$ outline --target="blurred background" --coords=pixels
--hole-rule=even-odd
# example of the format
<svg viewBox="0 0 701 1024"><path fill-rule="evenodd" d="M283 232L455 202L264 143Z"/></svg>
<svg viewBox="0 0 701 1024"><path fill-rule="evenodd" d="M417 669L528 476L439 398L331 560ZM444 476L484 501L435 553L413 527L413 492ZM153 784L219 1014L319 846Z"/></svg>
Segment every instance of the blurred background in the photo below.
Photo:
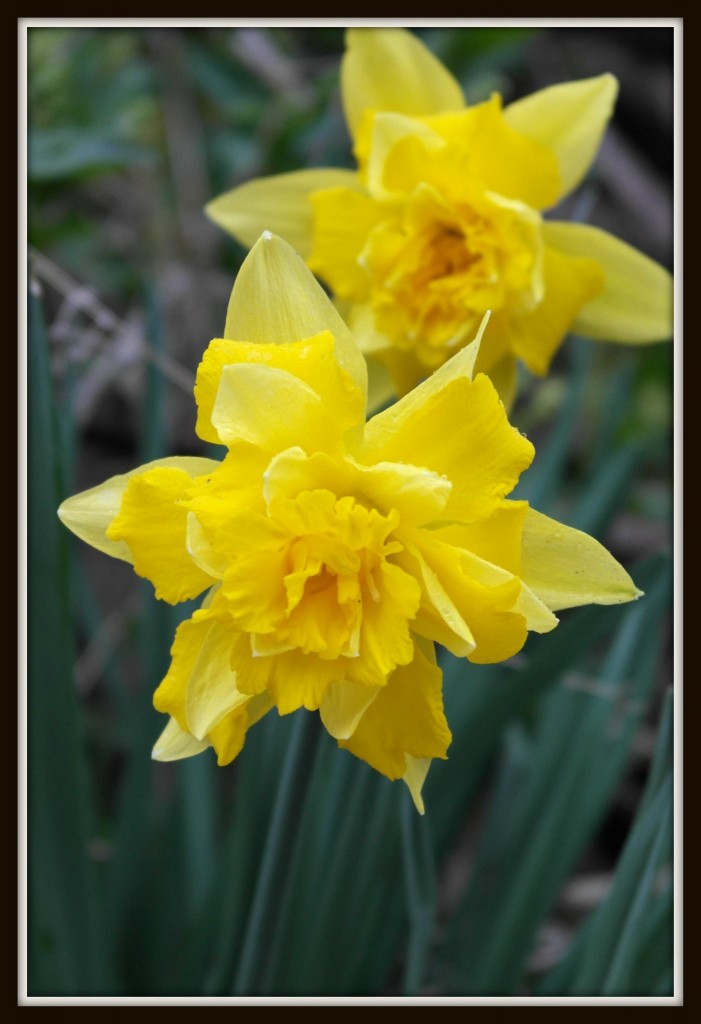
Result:
<svg viewBox="0 0 701 1024"><path fill-rule="evenodd" d="M166 720L151 708L152 693L167 667L173 631L193 608L161 606L129 567L87 548L62 531L54 512L63 498L143 462L170 454L213 454L195 436L194 372L208 342L222 333L229 294L245 251L207 220L202 208L212 197L252 177L310 166L353 166L337 88L343 28L114 28L32 27L27 29L29 296L28 420L29 516L28 972L31 995L419 994L423 995L670 994L672 990L671 780L672 588L672 345L635 349L568 339L546 380L525 379L511 420L536 443L536 459L518 491L539 509L597 536L630 571L647 596L633 607L565 611L557 631L502 666L478 668L444 656L446 708L454 738L448 762L433 764L426 788L427 815L419 820L402 791L320 735L310 750L310 775L288 843L289 868L278 884L277 912L262 931L252 921L262 858L274 840L275 802L296 717L264 719L235 765L219 770L209 752L172 766L151 763L150 749ZM673 28L440 28L415 30L460 80L471 103L501 91L505 102L557 82L613 71L621 83L618 105L591 175L556 213L602 226L672 269Z"/></svg>

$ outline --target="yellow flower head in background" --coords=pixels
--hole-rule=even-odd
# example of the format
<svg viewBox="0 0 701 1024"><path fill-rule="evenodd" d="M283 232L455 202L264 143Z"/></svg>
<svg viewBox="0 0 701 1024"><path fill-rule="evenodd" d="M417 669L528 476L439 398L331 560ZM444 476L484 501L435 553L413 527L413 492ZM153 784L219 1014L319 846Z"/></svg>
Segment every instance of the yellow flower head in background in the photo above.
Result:
<svg viewBox="0 0 701 1024"><path fill-rule="evenodd" d="M490 379L473 371L480 347L479 337L397 404L365 423L366 367L352 336L300 258L280 239L265 234L244 262L231 296L224 337L210 342L196 375L197 435L228 449L223 460L172 457L153 462L65 501L58 514L80 538L109 554L132 563L136 572L152 581L158 598L174 603L205 594L201 607L176 630L170 669L154 695L155 706L171 718L153 752L161 761L186 757L213 745L221 765L229 762L241 751L247 729L275 705L279 713L318 709L325 728L343 746L391 779L404 778L420 810L422 785L432 757L445 758L451 736L443 712L441 673L435 662L434 642L476 662L499 662L521 650L529 629L546 633L558 624L553 610L593 602L613 604L632 600L639 593L623 568L593 538L558 523L507 497L534 456L532 444L511 426Z"/></svg>
<svg viewBox="0 0 701 1024"><path fill-rule="evenodd" d="M254 180L216 199L206 209L211 218L249 247L264 228L284 235L335 294L364 353L386 364L401 395L472 340L486 311L493 312L480 349L478 369L491 375L506 400L514 393L516 357L537 374L545 374L555 352L569 329L593 338L629 343L665 340L672 334L672 286L668 271L606 232L586 225L543 220L542 211L554 206L579 184L594 159L615 101L618 83L610 74L547 88L503 108L500 95L469 107L456 80L416 37L403 29L349 29L341 71L342 97L359 171L313 169Z"/></svg>

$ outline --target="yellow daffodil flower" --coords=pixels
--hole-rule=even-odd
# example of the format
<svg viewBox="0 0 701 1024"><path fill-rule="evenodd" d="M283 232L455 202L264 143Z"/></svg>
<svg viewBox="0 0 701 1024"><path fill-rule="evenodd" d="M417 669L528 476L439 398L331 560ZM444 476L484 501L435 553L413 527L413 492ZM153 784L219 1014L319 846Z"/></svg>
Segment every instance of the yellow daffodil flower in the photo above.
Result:
<svg viewBox="0 0 701 1024"><path fill-rule="evenodd" d="M498 662L520 651L530 630L546 633L557 625L554 610L594 602L613 605L639 596L629 576L604 548L589 536L547 518L508 496L533 457L533 445L511 425L489 377L474 372L479 353L479 337L397 404L365 423L367 368L351 334L301 259L281 239L264 234L245 261L232 292L224 336L210 343L197 372L198 437L227 447L223 460L172 457L153 462L64 501L58 516L79 537L108 554L132 563L137 574L152 581L157 597L173 604L205 594L202 605L176 632L169 671L155 693L154 706L171 717L153 752L158 760L178 759L214 746L220 765L230 762L242 748L247 730L275 705L280 714L317 709L325 727L338 743L391 779L404 778L421 810L421 787L432 757L445 758L451 735L443 712L441 676L433 651L436 642L475 662Z"/></svg>
<svg viewBox="0 0 701 1024"><path fill-rule="evenodd" d="M595 157L616 98L618 82L609 74L550 87L504 107L498 93L485 102L468 107L458 82L415 36L400 28L349 29L341 71L342 98L359 170L311 169L254 180L214 200L206 209L212 219L249 247L264 228L283 235L333 291L365 355L389 368L396 391L403 394L473 338L487 309L494 313L480 349L478 370L489 373L507 402L514 394L517 357L535 374L546 374L554 353L569 330L594 338L632 344L668 339L672 332L672 285L667 270L605 231L581 224L544 220L541 212L555 205L579 184Z"/></svg>

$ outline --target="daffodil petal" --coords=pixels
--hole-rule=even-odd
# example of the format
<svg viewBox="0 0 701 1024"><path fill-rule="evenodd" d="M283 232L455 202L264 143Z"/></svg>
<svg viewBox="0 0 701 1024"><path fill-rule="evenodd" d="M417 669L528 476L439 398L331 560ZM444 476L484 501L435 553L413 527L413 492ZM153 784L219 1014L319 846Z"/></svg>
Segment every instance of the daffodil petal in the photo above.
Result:
<svg viewBox="0 0 701 1024"><path fill-rule="evenodd" d="M270 460L270 454L256 446L242 441L236 443L213 474L196 479L182 502L183 507L194 513L205 535L191 531L189 516L186 543L191 556L198 564L210 562L212 566L211 574L219 579L221 569L221 558L226 556L226 543L222 551L220 541L230 536L232 519L239 515L243 509L253 513L265 511L262 485L263 475ZM208 547L204 540L217 546L216 556Z"/></svg>
<svg viewBox="0 0 701 1024"><path fill-rule="evenodd" d="M374 199L390 201L397 198L395 192L405 192L407 187L405 176L386 172L392 167L388 162L395 151L398 151L398 161L400 165L407 159L407 151L403 148L402 143L409 143L409 153L421 161L425 153L444 149L446 145L445 140L428 125L399 113L382 112L375 115L372 120L366 176L368 192ZM416 185L415 177L408 187L413 189Z"/></svg>
<svg viewBox="0 0 701 1024"><path fill-rule="evenodd" d="M213 471L220 464L213 460L196 457L170 457L147 463L127 473L114 476L101 484L66 499L58 509L58 515L64 525L82 540L106 554L133 564L133 554L125 542L112 540L105 533L119 511L125 491L131 478L143 474L152 469L160 467L181 469L192 478Z"/></svg>
<svg viewBox="0 0 701 1024"><path fill-rule="evenodd" d="M370 303L353 303L345 302L339 304L340 309L354 336L364 356L377 355L392 347L391 341L376 329L374 312Z"/></svg>
<svg viewBox="0 0 701 1024"><path fill-rule="evenodd" d="M236 687L236 672L231 668L232 630L213 620L202 644L188 681L185 703L185 712L189 730L197 739L203 739L231 711L250 700L249 695L241 694Z"/></svg>
<svg viewBox="0 0 701 1024"><path fill-rule="evenodd" d="M254 246L240 269L232 291L226 318L225 337L257 343L285 344L313 337L327 330L335 337L337 362L348 374L365 399L367 392L367 372L364 360L353 337L326 294L302 260L284 240L265 232Z"/></svg>
<svg viewBox="0 0 701 1024"><path fill-rule="evenodd" d="M470 661L481 664L498 662L510 657L521 649L527 637L526 619L515 607L521 591L521 580L500 567L487 562L471 552L437 540L430 531L415 531L416 548L438 579L473 636L476 647L466 655Z"/></svg>
<svg viewBox="0 0 701 1024"><path fill-rule="evenodd" d="M303 708L311 711L319 709L330 686L341 678L346 665L351 659L344 659L340 665L338 660L324 661L315 654L306 654L298 650L292 650L268 657L256 657L251 653L249 640L247 636L236 652L237 684L239 689L248 693L262 695L266 692L277 708L279 715L285 715Z"/></svg>
<svg viewBox="0 0 701 1024"><path fill-rule="evenodd" d="M354 732L358 723L369 706L374 701L381 689L346 681L331 683L324 696L320 706L320 716L323 724L329 734L337 740L348 739Z"/></svg>
<svg viewBox="0 0 701 1024"><path fill-rule="evenodd" d="M429 566L419 550L410 546L406 554L416 568L422 587L422 599L420 608L415 621L415 628L422 636L426 636L439 643L457 657L465 657L475 649L476 643L472 633L434 571Z"/></svg>
<svg viewBox="0 0 701 1024"><path fill-rule="evenodd" d="M179 503L192 484L191 476L182 468L160 466L131 477L126 486L118 513L107 529L108 539L126 542L132 554L134 568L137 574L150 580L153 584L158 598L173 604L196 596L216 581L194 563L187 550L187 509Z"/></svg>
<svg viewBox="0 0 701 1024"><path fill-rule="evenodd" d="M603 288L579 312L571 328L575 331L591 338L633 344L666 340L673 335L673 279L666 269L637 250L603 230L587 225L562 222L545 222L544 227L545 238L549 245L568 257L585 257L596 261L603 272Z"/></svg>
<svg viewBox="0 0 701 1024"><path fill-rule="evenodd" d="M422 795L422 791L432 760L431 758L415 758L408 754L405 754L405 763L406 767L403 779L409 790L415 807L419 814L423 815L425 812L425 807Z"/></svg>
<svg viewBox="0 0 701 1024"><path fill-rule="evenodd" d="M553 611L592 603L606 605L625 603L642 595L626 571L601 544L589 535L560 523L530 508L524 522L522 579L544 604Z"/></svg>
<svg viewBox="0 0 701 1024"><path fill-rule="evenodd" d="M271 453L281 451L297 443L310 452L339 442L339 427L315 390L288 372L271 366L251 364L232 364L223 368L219 387L211 416L212 423L221 442L228 445L241 440L260 447Z"/></svg>
<svg viewBox="0 0 701 1024"><path fill-rule="evenodd" d="M444 714L442 696L442 672L417 646L413 660L407 665L397 668L366 710L349 739L339 741L339 745L365 761L390 779L403 778L407 770L406 754L416 758L446 758L451 736Z"/></svg>
<svg viewBox="0 0 701 1024"><path fill-rule="evenodd" d="M370 277L359 259L366 244L368 235L387 215L382 206L363 193L342 188L336 188L317 192L311 197L314 219L313 244L307 261L310 268L330 286L338 299L362 300L367 292Z"/></svg>
<svg viewBox="0 0 701 1024"><path fill-rule="evenodd" d="M444 514L446 519L455 518L469 522L484 518L494 510L514 487L520 474L531 463L534 453L532 444L508 423L504 409L492 384L486 376L480 374L473 382L463 376L452 380L439 390L423 385L386 412L374 417L367 426L364 461L410 461L445 476L454 483ZM411 414L401 408L406 401Z"/></svg>
<svg viewBox="0 0 701 1024"><path fill-rule="evenodd" d="M449 384L454 380L465 378L472 381L475 365L479 356L481 343L490 318L488 313L483 320L476 338L468 345L455 354L424 381L387 409L375 415L367 424L362 452L369 458L393 441L407 423L411 422L415 414L425 406Z"/></svg>
<svg viewBox="0 0 701 1024"><path fill-rule="evenodd" d="M441 474L401 462L379 462L369 467L356 464L360 488L371 498L379 509L388 515L393 508L398 511L404 524L423 525L441 517L444 512L452 491L452 482Z"/></svg>
<svg viewBox="0 0 701 1024"><path fill-rule="evenodd" d="M175 718L171 718L152 749L152 759L163 762L174 761L189 757L197 754L208 748L211 744L206 740L199 740L181 728Z"/></svg>
<svg viewBox="0 0 701 1024"><path fill-rule="evenodd" d="M534 374L545 375L553 357L569 330L574 330L582 312L602 288L604 279L600 266L595 260L566 254L547 244L544 251L543 268L545 287L543 300L530 312L524 312L519 315L496 313L489 324L489 341L499 347L501 338ZM491 368L484 366L485 371L491 375ZM486 343L482 350L486 355L488 351Z"/></svg>
<svg viewBox="0 0 701 1024"><path fill-rule="evenodd" d="M527 630L542 634L549 632L558 625L559 620L547 606L522 581L520 594L514 606L514 611L525 617Z"/></svg>
<svg viewBox="0 0 701 1024"><path fill-rule="evenodd" d="M177 720L182 730L189 732L186 711L186 701L188 684L205 640L212 624L210 614L200 609L189 619L184 621L177 627L173 643L170 650L171 660L167 673L154 693L153 703L156 710L170 715Z"/></svg>
<svg viewBox="0 0 701 1024"><path fill-rule="evenodd" d="M252 364L272 367L289 373L311 387L333 413L334 417L343 430L358 426L364 420L364 396L337 361L335 340L330 331L323 331L318 335L284 345L243 342L226 339L214 339L207 348L198 369L195 387L195 398L198 406L197 433L204 440L216 443L221 439L211 419L224 368L237 364Z"/></svg>
<svg viewBox="0 0 701 1024"><path fill-rule="evenodd" d="M237 625L247 633L273 633L277 622L284 614L286 602L283 580L285 573L285 555L282 548L284 533L272 519L243 509L238 515L232 518L228 534L218 544L229 564L229 569L222 582L221 593Z"/></svg>
<svg viewBox="0 0 701 1024"><path fill-rule="evenodd" d="M420 525L436 520L441 516L451 492L451 482L445 478L421 468L402 463L378 463L369 467L358 463L350 457L340 460L321 453L309 456L298 446L281 453L273 458L265 472L264 493L269 508L275 498L297 496L301 491L328 488L335 493L348 493L386 514L396 509L405 523Z"/></svg>
<svg viewBox="0 0 701 1024"><path fill-rule="evenodd" d="M618 82L612 74L604 74L593 78L550 86L513 103L505 108L504 117L511 127L552 150L557 157L562 184L560 197L570 192L582 179L594 160L614 107L618 91Z"/></svg>
<svg viewBox="0 0 701 1024"><path fill-rule="evenodd" d="M518 200L538 210L550 207L557 199L563 187L557 159L551 148L531 136L516 129L502 111L501 97L494 93L491 98L458 114L441 114L429 120L430 126L448 141L462 147L466 159L465 170L470 176L484 182L491 191Z"/></svg>
<svg viewBox="0 0 701 1024"><path fill-rule="evenodd" d="M507 499L495 508L489 517L474 523L457 523L448 525L432 531L432 535L442 542L466 549L486 562L499 567L509 574L519 576L521 568L522 530L528 507L528 502Z"/></svg>
<svg viewBox="0 0 701 1024"><path fill-rule="evenodd" d="M209 739L217 754L217 762L219 766L225 766L237 757L244 745L247 731L253 725L271 709L273 704L268 694L261 694L251 698L247 703L236 708L221 720L210 732Z"/></svg>
<svg viewBox="0 0 701 1024"><path fill-rule="evenodd" d="M359 657L349 660L347 672L349 678L370 686L383 685L395 668L411 661L413 642L410 631L410 624L419 608L421 597L420 588L416 580L397 565L385 562L378 582L379 600L365 600L363 607L363 626L360 638Z"/></svg>
<svg viewBox="0 0 701 1024"><path fill-rule="evenodd" d="M415 116L426 115L448 110L458 110L465 106L464 94L459 84L445 67L416 36L405 30L397 28L362 28L348 30L346 36L346 51L341 64L341 89L345 113L351 135L355 138L363 113L367 110L394 111Z"/></svg>
<svg viewBox="0 0 701 1024"><path fill-rule="evenodd" d="M264 229L281 236L304 258L308 257L311 247L313 229L310 197L315 191L339 187L349 191L360 187L357 173L349 170L329 168L313 168L276 175L249 181L211 201L205 208L209 218L236 238L247 248L252 248Z"/></svg>
<svg viewBox="0 0 701 1024"><path fill-rule="evenodd" d="M335 493L345 492L352 488L352 465L346 460L339 460L322 453L316 453L310 456L298 445L281 452L272 458L265 472L263 487L263 492L268 510L275 499L296 497L301 491L307 490L328 489Z"/></svg>
<svg viewBox="0 0 701 1024"><path fill-rule="evenodd" d="M232 762L242 750L244 745L248 726L248 721L245 709L237 708L214 726L210 734L209 739L217 754L217 764L222 767Z"/></svg>
<svg viewBox="0 0 701 1024"><path fill-rule="evenodd" d="M217 548L200 521L193 512L189 512L187 517L186 536L186 548L191 559L201 570L214 579L222 579L226 570L227 563L221 552Z"/></svg>

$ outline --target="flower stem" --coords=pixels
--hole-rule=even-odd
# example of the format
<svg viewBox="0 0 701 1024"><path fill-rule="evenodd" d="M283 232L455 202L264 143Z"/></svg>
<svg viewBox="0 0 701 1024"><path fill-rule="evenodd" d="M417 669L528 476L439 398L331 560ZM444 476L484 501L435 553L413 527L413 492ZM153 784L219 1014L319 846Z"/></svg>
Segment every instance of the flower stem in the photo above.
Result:
<svg viewBox="0 0 701 1024"><path fill-rule="evenodd" d="M296 716L268 829L261 865L233 987L233 995L255 995L254 989L263 969L280 899L284 886L290 848L303 806L307 786L314 764L314 751L319 735L319 724L316 715L299 711Z"/></svg>

